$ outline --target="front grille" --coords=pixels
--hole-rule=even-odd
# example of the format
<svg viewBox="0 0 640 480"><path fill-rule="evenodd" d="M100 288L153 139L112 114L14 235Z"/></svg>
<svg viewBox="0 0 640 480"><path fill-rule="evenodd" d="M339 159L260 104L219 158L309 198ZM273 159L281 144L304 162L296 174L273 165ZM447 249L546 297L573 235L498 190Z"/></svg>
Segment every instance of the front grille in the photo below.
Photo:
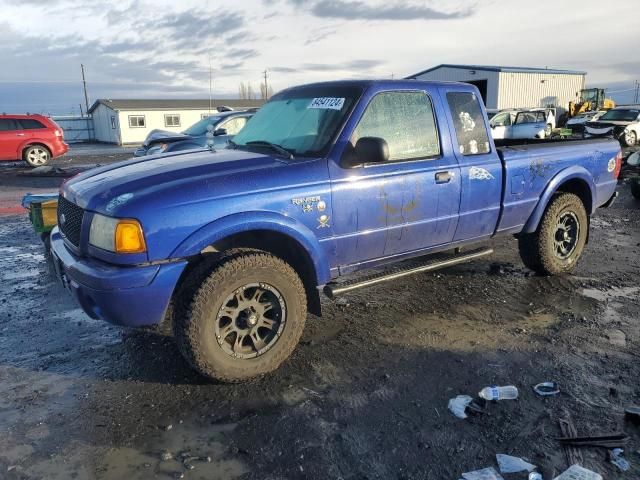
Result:
<svg viewBox="0 0 640 480"><path fill-rule="evenodd" d="M61 232L72 244L78 247L80 242L81 228L84 211L82 208L67 200L63 196L59 196L58 205L58 225Z"/></svg>

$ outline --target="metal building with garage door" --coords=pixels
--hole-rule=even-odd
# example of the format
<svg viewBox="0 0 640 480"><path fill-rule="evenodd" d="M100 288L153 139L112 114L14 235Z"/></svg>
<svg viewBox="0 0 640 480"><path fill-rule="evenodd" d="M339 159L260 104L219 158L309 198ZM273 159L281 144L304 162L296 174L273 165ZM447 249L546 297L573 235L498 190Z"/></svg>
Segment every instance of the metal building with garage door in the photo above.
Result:
<svg viewBox="0 0 640 480"><path fill-rule="evenodd" d="M540 68L532 68L497 66L463 65L442 64L407 77L409 79L465 82L473 84L479 89L487 108L492 109L547 107L554 107L567 110L569 101L575 100L578 93L585 88L585 80L586 72Z"/></svg>

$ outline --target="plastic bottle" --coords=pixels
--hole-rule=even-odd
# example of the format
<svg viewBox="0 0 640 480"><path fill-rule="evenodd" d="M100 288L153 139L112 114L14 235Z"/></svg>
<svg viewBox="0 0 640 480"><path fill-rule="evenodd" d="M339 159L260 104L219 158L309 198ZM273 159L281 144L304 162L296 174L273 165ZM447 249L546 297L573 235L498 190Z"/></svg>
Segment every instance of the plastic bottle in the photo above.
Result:
<svg viewBox="0 0 640 480"><path fill-rule="evenodd" d="M518 397L518 391L517 387L513 386L493 386L489 387L485 387L479 392L479 396L484 399L490 401L494 400L517 399Z"/></svg>

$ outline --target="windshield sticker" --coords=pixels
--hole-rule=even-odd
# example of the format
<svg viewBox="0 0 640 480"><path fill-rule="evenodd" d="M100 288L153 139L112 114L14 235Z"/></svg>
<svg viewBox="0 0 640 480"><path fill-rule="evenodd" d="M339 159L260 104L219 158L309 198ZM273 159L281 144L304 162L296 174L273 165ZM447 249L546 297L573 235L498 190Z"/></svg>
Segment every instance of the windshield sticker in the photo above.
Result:
<svg viewBox="0 0 640 480"><path fill-rule="evenodd" d="M469 178L472 180L491 180L495 178L490 172L483 168L479 167L472 166L469 170Z"/></svg>
<svg viewBox="0 0 640 480"><path fill-rule="evenodd" d="M344 107L345 98L329 97L319 97L313 99L309 105L307 109L327 109L340 110Z"/></svg>

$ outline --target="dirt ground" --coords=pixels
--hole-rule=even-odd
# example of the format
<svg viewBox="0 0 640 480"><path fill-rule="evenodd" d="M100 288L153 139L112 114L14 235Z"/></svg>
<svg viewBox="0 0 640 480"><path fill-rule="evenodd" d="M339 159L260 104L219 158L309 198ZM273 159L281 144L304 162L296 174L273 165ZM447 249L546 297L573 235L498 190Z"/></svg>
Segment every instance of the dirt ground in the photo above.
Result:
<svg viewBox="0 0 640 480"><path fill-rule="evenodd" d="M557 420L570 415L580 436L624 431L632 438L624 452L632 467L624 473L608 462L606 449L582 448L583 465L610 479L640 479L640 427L624 420L624 408L640 402L640 202L634 201L626 185L620 185L621 198L612 208L599 210L593 220L590 242L573 276L549 278L534 275L521 265L513 238L496 241L492 258L432 273L414 276L347 295L341 302L325 301L323 318L309 317L303 339L291 358L276 373L243 385L214 384L191 372L170 339L142 331L127 331L86 317L56 280L25 214L0 217L0 396L0 479L292 479L461 479L461 473L495 465L495 453L522 456L542 468L547 480L567 468L567 459L556 438L561 435ZM516 384L520 398L487 405L485 414L460 420L447 411L448 400L459 394L476 395L483 386ZM532 386L547 379L560 383L561 395L542 399L532 391ZM506 480L527 478L521 474L504 476Z"/></svg>

